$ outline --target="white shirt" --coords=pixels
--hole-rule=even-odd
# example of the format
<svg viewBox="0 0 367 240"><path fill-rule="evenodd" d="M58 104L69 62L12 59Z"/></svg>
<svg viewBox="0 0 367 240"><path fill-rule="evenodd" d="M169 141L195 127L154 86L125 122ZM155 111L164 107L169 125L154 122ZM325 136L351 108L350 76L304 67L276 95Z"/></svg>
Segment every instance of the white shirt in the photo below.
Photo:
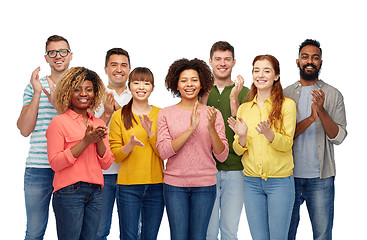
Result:
<svg viewBox="0 0 367 240"><path fill-rule="evenodd" d="M132 96L131 92L127 89L124 91L119 95L118 95L116 91L107 87L106 90L106 92L112 92L117 103L122 107L128 103L132 97ZM105 170L103 170L103 174L118 174L120 166L121 165L114 162L113 162L109 169ZM100 118L104 112L104 107L103 102L100 107L100 108L97 109L95 113L95 117ZM109 130L110 121L107 125L107 126Z"/></svg>

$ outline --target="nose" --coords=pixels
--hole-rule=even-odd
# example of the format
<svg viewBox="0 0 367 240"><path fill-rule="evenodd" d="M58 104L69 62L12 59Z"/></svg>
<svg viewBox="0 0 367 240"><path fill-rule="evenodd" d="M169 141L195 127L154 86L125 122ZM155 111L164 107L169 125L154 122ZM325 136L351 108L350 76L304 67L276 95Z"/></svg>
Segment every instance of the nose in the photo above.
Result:
<svg viewBox="0 0 367 240"><path fill-rule="evenodd" d="M87 90L86 89L82 89L80 92L81 97L82 96L86 96L87 94Z"/></svg>

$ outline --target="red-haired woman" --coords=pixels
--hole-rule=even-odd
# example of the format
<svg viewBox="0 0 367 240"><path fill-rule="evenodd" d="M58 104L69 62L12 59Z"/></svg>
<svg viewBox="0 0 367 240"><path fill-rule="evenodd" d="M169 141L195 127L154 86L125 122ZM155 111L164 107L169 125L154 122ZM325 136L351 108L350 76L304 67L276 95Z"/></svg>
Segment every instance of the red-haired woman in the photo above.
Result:
<svg viewBox="0 0 367 240"><path fill-rule="evenodd" d="M270 55L262 55L255 57L253 63L253 80L249 100L240 106L237 113L237 120L231 118L227 121L236 134L233 146L234 150L238 155L242 155L242 161L245 176L244 189L245 209L251 233L253 239L287 239L294 199L293 159L292 154L293 137L296 124L296 105L294 101L283 96L283 91L280 82L280 71L278 59Z"/></svg>

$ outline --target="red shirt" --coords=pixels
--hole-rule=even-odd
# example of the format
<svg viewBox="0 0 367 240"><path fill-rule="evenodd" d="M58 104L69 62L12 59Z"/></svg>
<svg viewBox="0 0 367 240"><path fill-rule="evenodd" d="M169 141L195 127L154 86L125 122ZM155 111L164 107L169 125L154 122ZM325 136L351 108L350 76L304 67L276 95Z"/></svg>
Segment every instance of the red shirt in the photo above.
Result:
<svg viewBox="0 0 367 240"><path fill-rule="evenodd" d="M91 144L81 153L79 157L74 158L70 150L75 145L84 138L85 134L86 128L82 115L78 114L69 108L66 112L55 117L51 121L46 133L47 143L47 153L51 168L55 171L54 179L53 182L54 192L64 187L71 185L80 181L90 183L103 185L104 183L102 169L108 169L114 160L114 159L109 146L108 138L103 139L106 149L104 156L101 158L97 153L96 144ZM89 115L88 122L92 123L94 128L101 125L105 125L104 121Z"/></svg>

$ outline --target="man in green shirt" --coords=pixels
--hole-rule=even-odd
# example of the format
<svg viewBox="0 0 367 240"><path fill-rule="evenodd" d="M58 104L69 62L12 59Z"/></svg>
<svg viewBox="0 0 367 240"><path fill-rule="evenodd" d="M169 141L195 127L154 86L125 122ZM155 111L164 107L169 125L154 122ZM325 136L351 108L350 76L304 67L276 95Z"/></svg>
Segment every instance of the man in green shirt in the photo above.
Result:
<svg viewBox="0 0 367 240"><path fill-rule="evenodd" d="M214 77L214 86L208 95L202 97L201 102L209 106L213 106L217 109L221 111L225 124L226 131L226 135L229 145L229 154L227 159L222 163L216 160L218 172L216 176L217 180L217 195L209 225L207 233L207 240L218 239L218 234L220 229L221 239L237 239L237 231L244 200L243 185L244 178L242 165L240 156L236 155L232 147L234 139L234 132L228 127L227 119L232 116L236 116L237 110L240 104L244 102L249 89L243 86L244 80L240 74L234 82L231 78L232 69L235 65L236 61L234 57L234 48L228 42L220 41L214 44L211 49L209 63L212 69Z"/></svg>

